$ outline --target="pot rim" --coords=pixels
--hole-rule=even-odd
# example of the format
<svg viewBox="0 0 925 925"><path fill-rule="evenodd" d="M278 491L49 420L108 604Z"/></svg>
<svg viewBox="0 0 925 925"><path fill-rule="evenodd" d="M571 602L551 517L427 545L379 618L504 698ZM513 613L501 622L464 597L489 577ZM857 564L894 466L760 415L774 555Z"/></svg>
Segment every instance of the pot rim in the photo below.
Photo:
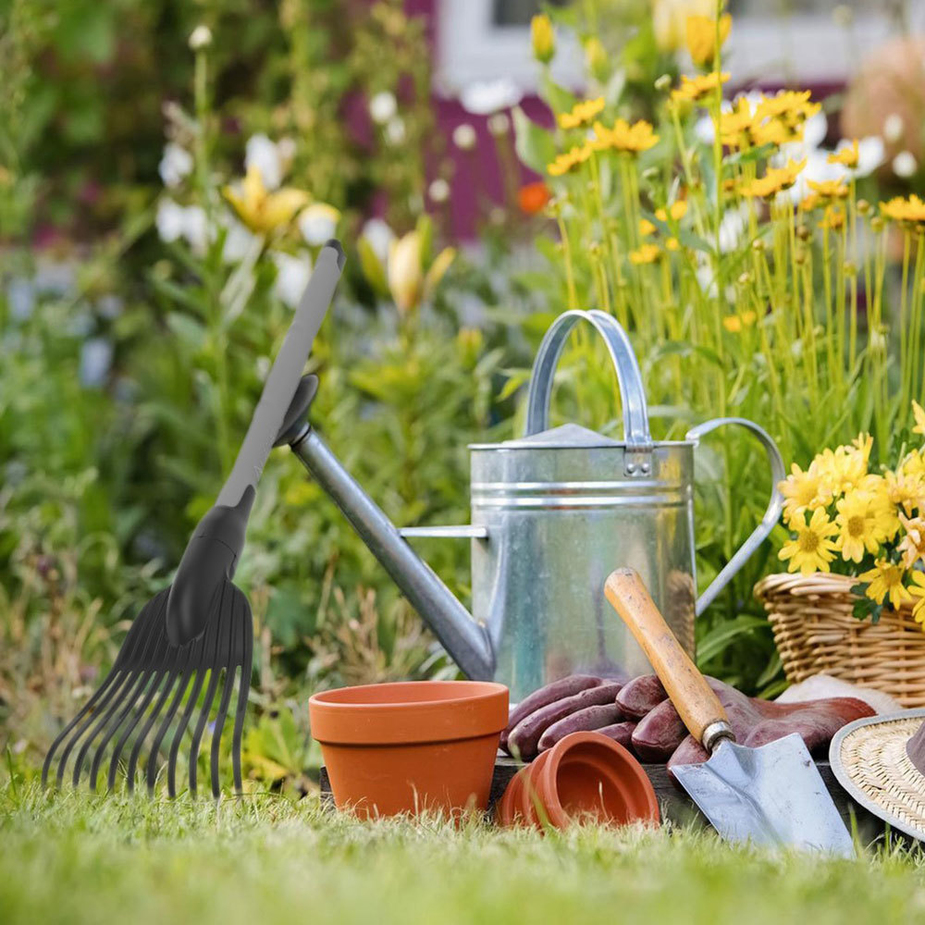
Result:
<svg viewBox="0 0 925 925"><path fill-rule="evenodd" d="M562 806L559 795L557 778L560 764L574 749L589 745L603 753L607 770L611 772L611 778L621 790L631 792L643 806L626 806L634 811L634 817L627 822L659 823L660 815L658 800L651 782L639 761L625 748L616 741L594 731L582 731L567 735L548 751L549 757L542 767L538 767L536 785L551 823L558 828L565 828L571 821L571 814Z"/></svg>
<svg viewBox="0 0 925 925"><path fill-rule="evenodd" d="M407 681L347 687L316 693L308 700L312 736L322 744L343 745L390 745L452 741L500 734L508 721L509 689L501 683L480 681Z"/></svg>

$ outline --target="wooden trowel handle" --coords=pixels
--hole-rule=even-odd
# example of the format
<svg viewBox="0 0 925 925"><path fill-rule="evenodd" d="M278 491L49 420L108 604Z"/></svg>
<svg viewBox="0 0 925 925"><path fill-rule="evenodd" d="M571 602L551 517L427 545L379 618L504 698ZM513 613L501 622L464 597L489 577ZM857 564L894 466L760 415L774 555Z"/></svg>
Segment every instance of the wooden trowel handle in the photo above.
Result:
<svg viewBox="0 0 925 925"><path fill-rule="evenodd" d="M682 647L657 608L639 574L632 568L620 568L611 573L605 584L605 595L633 634L655 670L688 730L710 752L721 738L734 738L723 706L700 672Z"/></svg>

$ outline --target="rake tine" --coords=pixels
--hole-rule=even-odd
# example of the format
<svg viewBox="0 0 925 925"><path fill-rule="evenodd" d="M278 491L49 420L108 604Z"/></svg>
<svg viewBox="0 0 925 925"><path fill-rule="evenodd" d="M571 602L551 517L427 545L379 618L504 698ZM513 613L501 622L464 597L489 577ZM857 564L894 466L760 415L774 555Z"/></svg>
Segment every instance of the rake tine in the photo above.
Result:
<svg viewBox="0 0 925 925"><path fill-rule="evenodd" d="M41 780L43 789L47 786L48 774L56 751L62 742L85 716L93 709L109 688L121 670L114 666L110 671L100 686L83 707L65 727L54 740L47 754L43 764Z"/></svg>
<svg viewBox="0 0 925 925"><path fill-rule="evenodd" d="M139 682L141 678L127 672L126 683L120 690L107 710L102 716L84 740L77 754L74 765L72 780L73 785L77 788L87 754L97 736L103 731L110 722L115 714L125 705L127 710L140 690ZM118 728L118 722L113 729ZM105 736L104 742L109 737Z"/></svg>
<svg viewBox="0 0 925 925"><path fill-rule="evenodd" d="M173 669L168 675L156 704L137 737L131 753L127 774L127 781L129 793L134 793L134 778L138 760L143 743L159 715L179 675L179 670Z"/></svg>
<svg viewBox="0 0 925 925"><path fill-rule="evenodd" d="M197 767L199 750L202 737L208 718L219 680L220 669L214 667L210 672L210 678L205 697L195 728L191 745L189 768L189 784L191 796L195 796L197 791Z"/></svg>
<svg viewBox="0 0 925 925"><path fill-rule="evenodd" d="M219 768L219 749L222 730L227 716L236 673L236 669L232 666L225 669L225 680L219 707L213 730L211 748L211 759L210 763L211 771L212 792L215 799L219 799L220 793Z"/></svg>
<svg viewBox="0 0 925 925"><path fill-rule="evenodd" d="M136 706L132 718L122 733L114 749L110 762L107 780L107 789L110 791L114 789L118 768L118 763L122 752L133 731L149 706L161 684L164 676L163 672L157 670L150 672L151 681L140 705Z"/></svg>
<svg viewBox="0 0 925 925"><path fill-rule="evenodd" d="M147 785L149 796L153 796L157 773L157 760L161 743L181 704L193 672L193 668L187 668L183 675L177 688L172 702L153 740L147 766Z"/></svg>
<svg viewBox="0 0 925 925"><path fill-rule="evenodd" d="M180 743L196 705L198 697L205 679L205 670L197 671L195 680L171 743L168 761L168 793L171 798L176 797L176 766Z"/></svg>
<svg viewBox="0 0 925 925"><path fill-rule="evenodd" d="M139 682L135 690L126 700L124 708L101 741L95 752L90 771L90 790L95 792L100 767L106 748L114 735L119 731L126 719L132 712L137 705L138 699L148 685L154 672L146 671L139 674Z"/></svg>
<svg viewBox="0 0 925 925"><path fill-rule="evenodd" d="M67 761L71 752L86 730L94 721L96 717L96 711L88 715L69 739L62 753L58 766L56 777L56 784L60 787L62 783ZM131 676L128 672L120 669L118 682L109 689L98 705L98 712L107 708L114 695L118 695L119 691Z"/></svg>
<svg viewBox="0 0 925 925"><path fill-rule="evenodd" d="M244 643L244 650L239 681L238 696L234 724L232 751L234 784L236 793L240 795L243 790L241 767L241 750L243 727L247 704L250 682L250 673L252 654L252 633L248 630L251 628L244 623L243 627Z"/></svg>

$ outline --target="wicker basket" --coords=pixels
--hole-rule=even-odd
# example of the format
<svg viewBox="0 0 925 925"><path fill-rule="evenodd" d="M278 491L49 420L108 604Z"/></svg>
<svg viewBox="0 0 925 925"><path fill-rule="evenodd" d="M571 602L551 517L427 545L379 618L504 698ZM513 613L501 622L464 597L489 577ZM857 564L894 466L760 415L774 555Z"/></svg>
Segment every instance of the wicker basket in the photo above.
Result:
<svg viewBox="0 0 925 925"><path fill-rule="evenodd" d="M912 619L910 605L897 610L884 609L877 624L858 620L852 616L854 597L850 590L857 580L848 576L817 573L807 576L796 574L773 574L755 586L755 595L765 606L787 678L793 684L815 674L825 673L859 685L880 690L893 696L906 708L925 707L925 635L921 626Z"/></svg>

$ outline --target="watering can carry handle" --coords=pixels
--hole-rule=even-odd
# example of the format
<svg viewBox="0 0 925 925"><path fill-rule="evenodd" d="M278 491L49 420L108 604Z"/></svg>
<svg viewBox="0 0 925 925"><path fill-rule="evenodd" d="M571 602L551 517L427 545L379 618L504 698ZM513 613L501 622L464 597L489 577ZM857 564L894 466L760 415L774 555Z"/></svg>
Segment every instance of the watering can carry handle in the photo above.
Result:
<svg viewBox="0 0 925 925"><path fill-rule="evenodd" d="M697 600L695 611L698 616L710 605L765 539L779 520L783 505L783 497L778 486L785 477L784 463L777 445L768 433L758 425L744 418L728 417L710 420L688 431L685 439L697 443L705 434L728 424L735 424L750 430L761 442L766 452L771 470L772 490L770 499L762 519L754 530Z"/></svg>
<svg viewBox="0 0 925 925"><path fill-rule="evenodd" d="M639 366L628 337L621 325L611 316L600 310L569 310L560 315L547 331L535 359L530 380L525 437L536 434L548 429L549 410L556 367L568 336L579 320L587 320L604 339L617 375L623 406L624 439L629 448L636 450L646 450L652 447L644 389Z"/></svg>

